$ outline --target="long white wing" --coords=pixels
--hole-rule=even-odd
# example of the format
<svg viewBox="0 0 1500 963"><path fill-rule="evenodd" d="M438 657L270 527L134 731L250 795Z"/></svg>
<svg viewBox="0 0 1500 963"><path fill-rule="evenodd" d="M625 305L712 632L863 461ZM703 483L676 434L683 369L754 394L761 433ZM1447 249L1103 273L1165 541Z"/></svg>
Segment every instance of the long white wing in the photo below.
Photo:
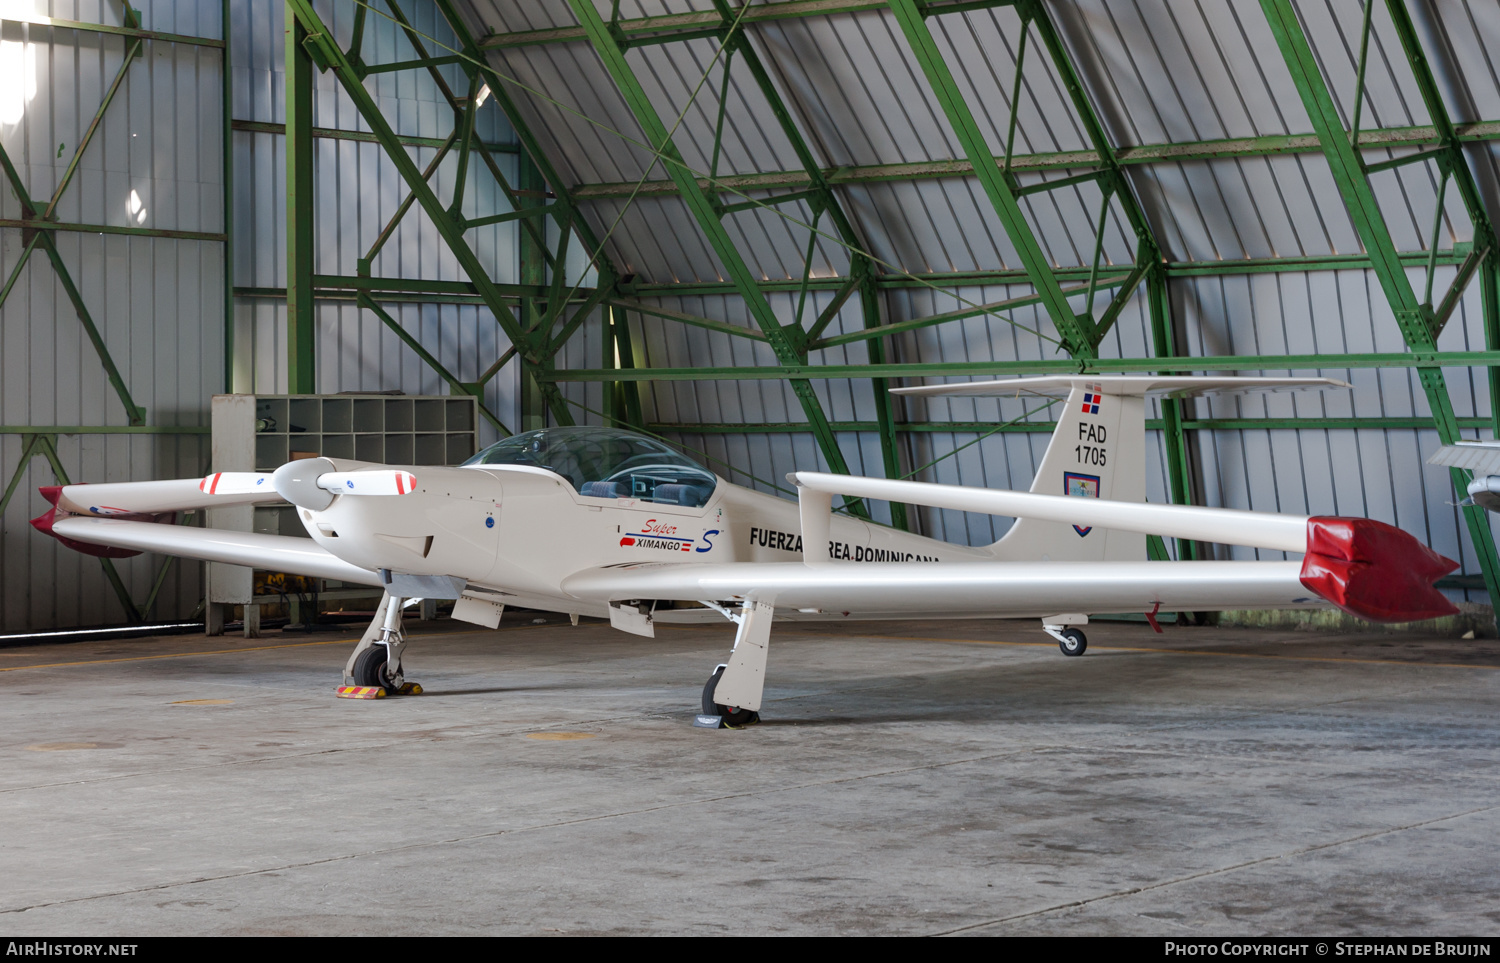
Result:
<svg viewBox="0 0 1500 963"><path fill-rule="evenodd" d="M197 528L104 518L66 517L56 520L53 527L56 534L80 542L249 566L256 568L371 585L381 585L378 574L338 559L309 539Z"/></svg>
<svg viewBox="0 0 1500 963"><path fill-rule="evenodd" d="M209 479L199 478L135 482L69 485L43 491L56 506L71 513L106 517L129 514L151 514L205 507L224 507L261 502L278 502L284 499L268 485L258 490L237 489L229 492L209 491L204 482L219 476L211 475ZM48 492L56 492L57 498L53 500Z"/></svg>
<svg viewBox="0 0 1500 963"><path fill-rule="evenodd" d="M1467 469L1484 474L1500 474L1500 442L1468 443L1442 447L1428 460L1429 464Z"/></svg>
<svg viewBox="0 0 1500 963"><path fill-rule="evenodd" d="M1165 609L1205 610L1296 606L1323 601L1300 582L1298 562L1212 562L1098 562L848 563L815 567L799 563L641 563L584 570L565 579L562 588L575 597L595 602L637 599L712 600L746 599L773 602L776 606L860 615L917 610L996 616L1043 616L1067 612L1085 613L1146 611L1159 601Z"/></svg>

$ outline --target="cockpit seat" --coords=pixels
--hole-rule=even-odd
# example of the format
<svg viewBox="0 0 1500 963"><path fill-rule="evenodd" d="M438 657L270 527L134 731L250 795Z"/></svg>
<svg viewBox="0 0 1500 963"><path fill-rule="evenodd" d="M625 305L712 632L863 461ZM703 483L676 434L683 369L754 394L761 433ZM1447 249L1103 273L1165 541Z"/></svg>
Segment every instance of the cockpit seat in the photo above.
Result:
<svg viewBox="0 0 1500 963"><path fill-rule="evenodd" d="M607 498L621 498L627 494L627 487L625 483L614 481L589 481L583 483L579 493L585 496Z"/></svg>
<svg viewBox="0 0 1500 963"><path fill-rule="evenodd" d="M701 507L707 500L712 490L700 485L668 483L655 486L652 500L656 502L691 507Z"/></svg>

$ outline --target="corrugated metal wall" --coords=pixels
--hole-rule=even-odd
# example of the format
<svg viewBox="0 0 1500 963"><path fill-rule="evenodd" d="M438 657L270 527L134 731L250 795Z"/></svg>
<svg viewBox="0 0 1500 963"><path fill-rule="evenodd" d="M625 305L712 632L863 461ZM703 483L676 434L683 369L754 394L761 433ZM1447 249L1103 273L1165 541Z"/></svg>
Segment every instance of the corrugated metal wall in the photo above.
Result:
<svg viewBox="0 0 1500 963"><path fill-rule="evenodd" d="M223 231L221 61L218 49L152 41L131 67L55 211L58 221L216 233ZM131 393L153 426L206 426L208 396L221 389L224 282L221 242L57 231L56 246ZM119 36L9 23L0 37L0 139L32 197L44 201L53 193L124 58L127 41ZM0 314L0 426L125 426L128 418L48 258L39 250L28 260ZM0 632L122 622L125 614L96 559L78 554L33 531L26 521L48 509L35 487L56 483L47 459L31 459L0 526ZM199 434L64 434L56 440L60 465L73 480L100 482L190 476L207 468L207 437ZM180 35L219 36L219 4L148 4L146 26ZM120 25L117 5L67 0L9 0L3 12ZM173 563L154 611L158 618L191 613L200 595L200 565ZM115 563L133 598L148 596L161 558L142 556ZM25 249L20 230L0 229L0 277L9 278ZM0 463L7 483L15 474L26 440L8 428L0 437ZM20 218L20 204L7 183L0 191L0 218Z"/></svg>
<svg viewBox="0 0 1500 963"><path fill-rule="evenodd" d="M349 276L406 196L406 187L377 144L318 138L314 158L316 191L314 272ZM375 317L347 302L324 301L318 305L317 375L319 392L401 390L411 394L447 394L449 386ZM234 131L236 183L235 284L241 288L281 289L286 283L285 137L278 133ZM234 120L281 125L285 121L284 4L276 0L249 0L235 5L233 30ZM474 381L510 345L490 311L481 305L390 304L386 310L462 380ZM284 392L287 386L284 300L242 297L235 302L235 387L237 391ZM441 139L450 133L452 111L426 72L404 71L375 76L367 84L397 135ZM372 263L372 273L380 277L464 280L454 257L426 216L414 206ZM495 281L515 284L519 279L519 227L513 222L472 229L465 235ZM357 131L370 130L331 74L314 74L314 122L316 127ZM364 56L371 64L413 59L417 56L396 23L384 16L370 15L365 24ZM465 195L464 214L472 217L508 211L512 205L476 160ZM517 368L513 363L490 383L483 402L510 426L519 423ZM441 44L454 45L454 37L431 3L407 4L415 29ZM514 134L493 104L477 113L476 132L488 143L514 146ZM346 48L352 37L354 5L330 2L318 10ZM457 157L450 153L431 182L440 197L452 196ZM495 155L502 172L514 183L517 171L514 152ZM453 89L468 89L455 64L438 68ZM418 146L411 155L424 169L438 151ZM493 428L482 422L482 440L493 439Z"/></svg>

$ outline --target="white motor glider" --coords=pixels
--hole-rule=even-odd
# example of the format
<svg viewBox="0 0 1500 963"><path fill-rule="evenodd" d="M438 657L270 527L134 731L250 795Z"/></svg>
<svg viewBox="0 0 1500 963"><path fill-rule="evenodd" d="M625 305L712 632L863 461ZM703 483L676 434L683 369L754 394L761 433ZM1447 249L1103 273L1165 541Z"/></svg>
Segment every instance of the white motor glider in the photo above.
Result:
<svg viewBox="0 0 1500 963"><path fill-rule="evenodd" d="M1029 493L796 471L797 503L730 484L660 442L627 431L589 427L537 429L499 441L457 468L382 466L331 458L298 459L269 474L217 473L202 479L68 486L42 490L55 507L32 524L77 549L101 555L146 551L385 587L387 598L346 666L346 681L395 689L403 685L401 600L419 598L455 599L454 617L494 627L505 604L609 619L616 628L650 637L654 622L728 618L739 625L733 652L704 687L704 712L741 724L760 708L771 620L1036 617L1067 655L1082 655L1090 613L1334 606L1373 621L1416 621L1457 611L1431 583L1457 566L1401 530L1364 518L1316 517L1144 503L1145 395L1348 386L1328 379L1070 376L900 389L906 395L1066 397L1066 403ZM959 546L831 512L834 494L1016 517L1005 537L988 546ZM166 525L179 510L285 500L295 506L310 539ZM1146 534L1304 554L1301 561L1148 561Z"/></svg>

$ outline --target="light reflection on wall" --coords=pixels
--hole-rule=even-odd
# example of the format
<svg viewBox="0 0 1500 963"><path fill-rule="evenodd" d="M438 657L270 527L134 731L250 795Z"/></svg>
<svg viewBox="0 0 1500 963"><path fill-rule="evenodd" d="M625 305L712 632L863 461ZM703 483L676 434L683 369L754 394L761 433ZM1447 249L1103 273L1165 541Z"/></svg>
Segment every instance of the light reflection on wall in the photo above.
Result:
<svg viewBox="0 0 1500 963"><path fill-rule="evenodd" d="M27 104L37 93L35 44L18 41L0 40L0 125L14 125L22 119ZM34 0L0 0L0 20L28 18L34 14Z"/></svg>

